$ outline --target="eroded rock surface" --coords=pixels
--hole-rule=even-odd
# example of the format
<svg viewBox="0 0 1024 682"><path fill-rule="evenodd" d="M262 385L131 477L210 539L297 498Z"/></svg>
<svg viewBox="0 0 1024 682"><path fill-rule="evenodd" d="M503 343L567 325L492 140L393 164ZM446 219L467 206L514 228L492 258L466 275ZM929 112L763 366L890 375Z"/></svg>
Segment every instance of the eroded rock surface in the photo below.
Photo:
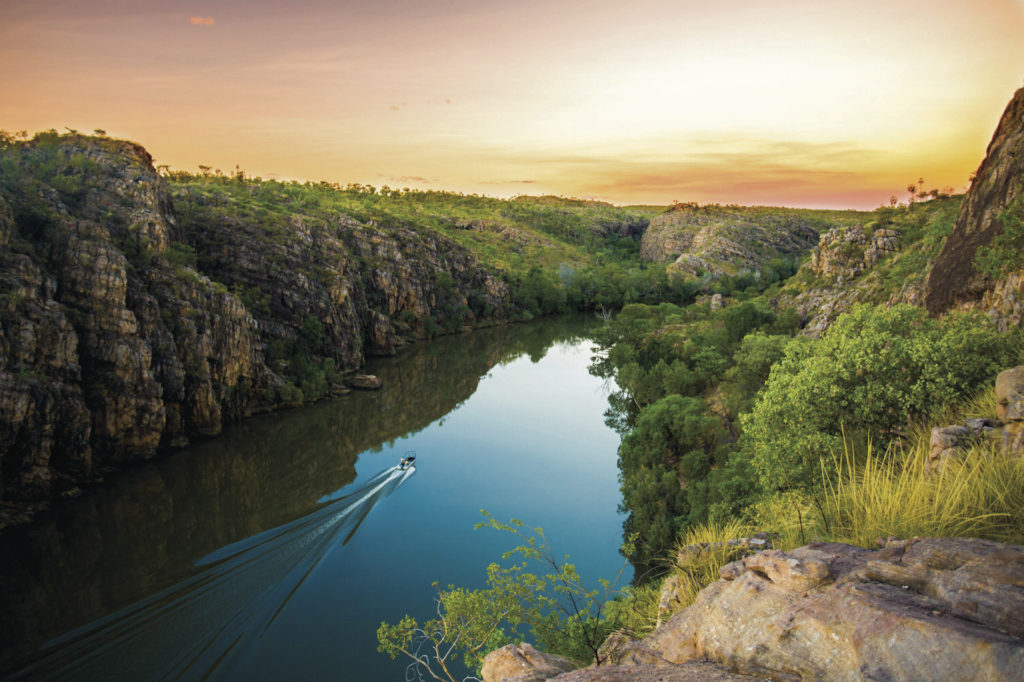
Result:
<svg viewBox="0 0 1024 682"><path fill-rule="evenodd" d="M650 262L673 262L673 268L692 276L702 271L717 275L735 272L739 268L757 269L777 256L798 256L807 253L817 242L820 225L813 225L802 216L779 209L766 209L680 204L673 209L652 219L643 234L639 257Z"/></svg>
<svg viewBox="0 0 1024 682"><path fill-rule="evenodd" d="M540 652L527 642L519 645L510 644L492 652L485 657L481 672L485 682L542 682L567 671L573 670L575 666L571 661L563 657Z"/></svg>
<svg viewBox="0 0 1024 682"><path fill-rule="evenodd" d="M967 539L923 539L891 542L878 552L836 543L812 545L788 552L768 551L741 559L721 569L723 578L702 591L695 603L634 647L674 663L708 659L748 673L779 679L962 679L1019 680L1024 661L1024 547Z"/></svg>
<svg viewBox="0 0 1024 682"><path fill-rule="evenodd" d="M605 666L574 671L560 675L552 679L558 682L727 682L756 679L749 676L731 672L722 666L705 662L691 662L679 665Z"/></svg>

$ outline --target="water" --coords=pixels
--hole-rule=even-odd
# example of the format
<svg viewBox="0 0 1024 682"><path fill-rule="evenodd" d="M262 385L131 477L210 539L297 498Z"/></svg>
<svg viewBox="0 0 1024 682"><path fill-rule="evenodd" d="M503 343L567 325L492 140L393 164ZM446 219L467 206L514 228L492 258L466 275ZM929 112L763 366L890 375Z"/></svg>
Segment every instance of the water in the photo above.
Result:
<svg viewBox="0 0 1024 682"><path fill-rule="evenodd" d="M514 516L543 529L558 554L569 553L586 581L613 577L621 568L616 459L617 435L602 423L609 387L587 373L591 349L583 320L557 320L476 332L419 345L368 367L385 381L381 392L353 394L307 408L257 417L226 431L223 436L118 477L101 490L65 506L39 522L0 536L0 667L16 679L292 679L403 680L406 665L376 652L376 627L408 613L422 619L433 616L432 584L482 587L486 566L515 544L514 536L491 529L473 530L483 508L502 521ZM416 467L401 471L398 460L410 449L417 452Z"/></svg>

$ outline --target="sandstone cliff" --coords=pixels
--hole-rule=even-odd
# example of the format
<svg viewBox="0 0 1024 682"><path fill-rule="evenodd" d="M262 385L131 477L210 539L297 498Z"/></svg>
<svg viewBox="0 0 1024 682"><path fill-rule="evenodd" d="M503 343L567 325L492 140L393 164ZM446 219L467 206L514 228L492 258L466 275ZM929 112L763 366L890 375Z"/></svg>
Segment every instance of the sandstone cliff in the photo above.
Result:
<svg viewBox="0 0 1024 682"><path fill-rule="evenodd" d="M822 212L821 217L813 211L750 207L678 204L669 211L653 218L643 234L640 250L641 259L651 262L672 262L672 268L690 276L706 271L714 275L733 274L740 269L757 269L775 257L799 257L807 253L818 240L819 231L836 225L835 216L843 212Z"/></svg>
<svg viewBox="0 0 1024 682"><path fill-rule="evenodd" d="M947 239L932 268L925 287L924 304L933 315L955 306L981 303L996 311L1015 316L1014 324L1019 324L1021 311L1017 301L1005 301L1007 282L994 282L975 267L974 260L978 249L989 244L1004 228L996 216L1008 205L1024 193L1024 88L1017 91L1004 112L989 146L985 157L964 200L953 231ZM1010 286L1019 293L1019 275ZM1001 296L993 299L991 293L1002 288ZM1008 308L1004 311L998 310L1001 302ZM988 293L990 300L983 300Z"/></svg>
<svg viewBox="0 0 1024 682"><path fill-rule="evenodd" d="M429 328L453 330L488 319L503 319L511 310L509 290L502 278L444 235L403 224L382 225L341 216L289 211L284 225L279 211L269 216L210 203L190 202L180 220L175 207L188 197L172 197L146 151L133 143L54 133L0 150L0 460L0 500L39 500L72 488L110 466L151 456L160 449L182 445L190 439L218 434L223 424L256 412L298 403L331 391L343 371L357 368L369 354L388 354L408 339L424 336Z"/></svg>

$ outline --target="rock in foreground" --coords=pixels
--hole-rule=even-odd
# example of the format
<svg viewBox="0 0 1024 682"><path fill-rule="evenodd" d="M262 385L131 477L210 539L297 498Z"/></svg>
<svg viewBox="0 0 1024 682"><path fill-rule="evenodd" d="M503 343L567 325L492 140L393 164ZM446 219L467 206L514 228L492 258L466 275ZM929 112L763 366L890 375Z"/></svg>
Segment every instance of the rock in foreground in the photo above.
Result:
<svg viewBox="0 0 1024 682"><path fill-rule="evenodd" d="M883 549L874 551L839 543L812 544L789 552L767 550L728 564L721 569L722 579L704 589L695 602L642 641L625 642L613 635L606 645L610 665L552 675L545 667L523 668L504 676L484 673L486 682L553 679L562 682L638 680L733 680L748 676L778 680L1024 680L1024 547L974 539L928 539L890 540Z"/></svg>
<svg viewBox="0 0 1024 682"><path fill-rule="evenodd" d="M830 680L865 679L907 680L968 679L1003 680L1021 679L1024 657L1024 547L971 539L917 539L891 542L878 552L838 543L814 544L788 552L766 551L727 565L721 571L723 578L705 589L694 603L642 643L634 644L674 663L704 659L721 662L746 673L781 679L797 678Z"/></svg>
<svg viewBox="0 0 1024 682"><path fill-rule="evenodd" d="M483 663L481 671L485 682L540 682L574 669L575 665L564 657L540 652L527 642L519 645L509 644L488 654Z"/></svg>

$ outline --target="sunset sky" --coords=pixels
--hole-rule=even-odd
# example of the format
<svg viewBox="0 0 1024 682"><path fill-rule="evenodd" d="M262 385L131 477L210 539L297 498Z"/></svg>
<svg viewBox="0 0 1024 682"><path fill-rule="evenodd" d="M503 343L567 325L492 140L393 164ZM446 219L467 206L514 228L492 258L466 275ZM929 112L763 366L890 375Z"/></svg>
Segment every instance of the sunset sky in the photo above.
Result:
<svg viewBox="0 0 1024 682"><path fill-rule="evenodd" d="M182 2L134 0L0 0L0 128L11 131L74 128L84 132L98 128L145 145L158 163L193 171L201 164L266 177L439 189L501 196L547 193L629 203L706 202L873 209L921 176L927 187L964 188L979 163L1005 104L1024 81L1024 0L862 0L855 2L815 0L637 0L623 2L504 0L335 0Z"/></svg>

